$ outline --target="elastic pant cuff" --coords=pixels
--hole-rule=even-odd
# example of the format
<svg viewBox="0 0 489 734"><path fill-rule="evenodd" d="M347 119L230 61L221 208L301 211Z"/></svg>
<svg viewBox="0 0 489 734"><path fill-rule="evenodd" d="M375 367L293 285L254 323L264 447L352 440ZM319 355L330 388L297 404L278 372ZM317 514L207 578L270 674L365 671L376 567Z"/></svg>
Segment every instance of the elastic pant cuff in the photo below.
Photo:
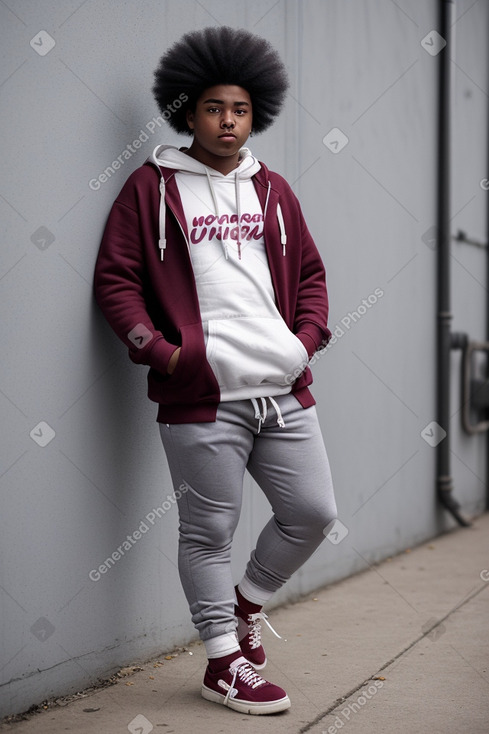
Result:
<svg viewBox="0 0 489 734"><path fill-rule="evenodd" d="M262 606L272 597L275 592L262 589L250 581L248 577L245 575L238 585L239 592L249 601L255 604Z"/></svg>
<svg viewBox="0 0 489 734"><path fill-rule="evenodd" d="M239 651L240 647L236 633L227 633L203 641L206 651L207 658L212 659L226 656L232 653Z"/></svg>

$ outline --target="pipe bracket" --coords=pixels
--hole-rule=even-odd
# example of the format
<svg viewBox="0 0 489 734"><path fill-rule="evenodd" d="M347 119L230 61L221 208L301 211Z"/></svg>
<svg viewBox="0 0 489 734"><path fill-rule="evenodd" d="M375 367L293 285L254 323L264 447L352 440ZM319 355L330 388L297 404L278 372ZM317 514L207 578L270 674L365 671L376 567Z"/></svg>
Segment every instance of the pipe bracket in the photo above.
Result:
<svg viewBox="0 0 489 734"><path fill-rule="evenodd" d="M473 356L479 352L485 352L489 362L489 342L483 342L469 341L466 347L463 351L463 369L462 422L464 429L469 435L473 435L484 432L489 430L489 419L479 420L474 423L472 420L472 415L474 411L480 412L486 412L489 408L489 377L483 378L475 378L474 373ZM489 371L486 366L486 376Z"/></svg>

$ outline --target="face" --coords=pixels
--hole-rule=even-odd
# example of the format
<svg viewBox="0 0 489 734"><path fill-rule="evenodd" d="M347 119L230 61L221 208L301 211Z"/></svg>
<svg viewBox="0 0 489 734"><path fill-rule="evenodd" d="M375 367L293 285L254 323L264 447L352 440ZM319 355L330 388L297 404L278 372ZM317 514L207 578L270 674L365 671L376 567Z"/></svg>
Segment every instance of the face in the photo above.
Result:
<svg viewBox="0 0 489 734"><path fill-rule="evenodd" d="M193 142L189 151L205 164L211 165L220 159L228 159L237 160L239 150L244 144L249 136L252 126L252 109L251 98L246 90L236 85L216 85L205 90L197 101L195 111L187 111L187 122L190 129L193 133Z"/></svg>

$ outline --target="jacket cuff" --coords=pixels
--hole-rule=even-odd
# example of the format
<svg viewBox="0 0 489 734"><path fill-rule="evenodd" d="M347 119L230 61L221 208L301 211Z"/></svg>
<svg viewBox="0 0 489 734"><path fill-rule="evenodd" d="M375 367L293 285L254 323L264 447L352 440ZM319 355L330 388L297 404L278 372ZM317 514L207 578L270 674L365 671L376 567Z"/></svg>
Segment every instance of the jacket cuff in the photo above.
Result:
<svg viewBox="0 0 489 734"><path fill-rule="evenodd" d="M331 332L326 328L326 338L324 332L321 328L312 323L305 323L307 324L302 324L300 329L296 334L297 338L302 342L307 352L309 358L311 358L317 350L325 346L331 337Z"/></svg>
<svg viewBox="0 0 489 734"><path fill-rule="evenodd" d="M303 332L299 332L296 336L301 341L305 348L310 359L316 350L314 341L307 333Z"/></svg>
<svg viewBox="0 0 489 734"><path fill-rule="evenodd" d="M167 370L168 364L172 355L176 350L178 346L167 341L163 338L159 338L155 343L148 355L147 364L159 372L165 375L167 374Z"/></svg>

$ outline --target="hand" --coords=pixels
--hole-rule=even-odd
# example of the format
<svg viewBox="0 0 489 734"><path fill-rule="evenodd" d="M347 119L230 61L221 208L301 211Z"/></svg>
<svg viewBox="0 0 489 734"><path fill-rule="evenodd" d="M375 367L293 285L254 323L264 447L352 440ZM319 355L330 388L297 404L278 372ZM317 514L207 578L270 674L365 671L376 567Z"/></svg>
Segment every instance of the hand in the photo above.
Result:
<svg viewBox="0 0 489 734"><path fill-rule="evenodd" d="M173 353L171 356L167 366L167 372L169 375L173 374L179 359L181 348L182 347L178 347Z"/></svg>

